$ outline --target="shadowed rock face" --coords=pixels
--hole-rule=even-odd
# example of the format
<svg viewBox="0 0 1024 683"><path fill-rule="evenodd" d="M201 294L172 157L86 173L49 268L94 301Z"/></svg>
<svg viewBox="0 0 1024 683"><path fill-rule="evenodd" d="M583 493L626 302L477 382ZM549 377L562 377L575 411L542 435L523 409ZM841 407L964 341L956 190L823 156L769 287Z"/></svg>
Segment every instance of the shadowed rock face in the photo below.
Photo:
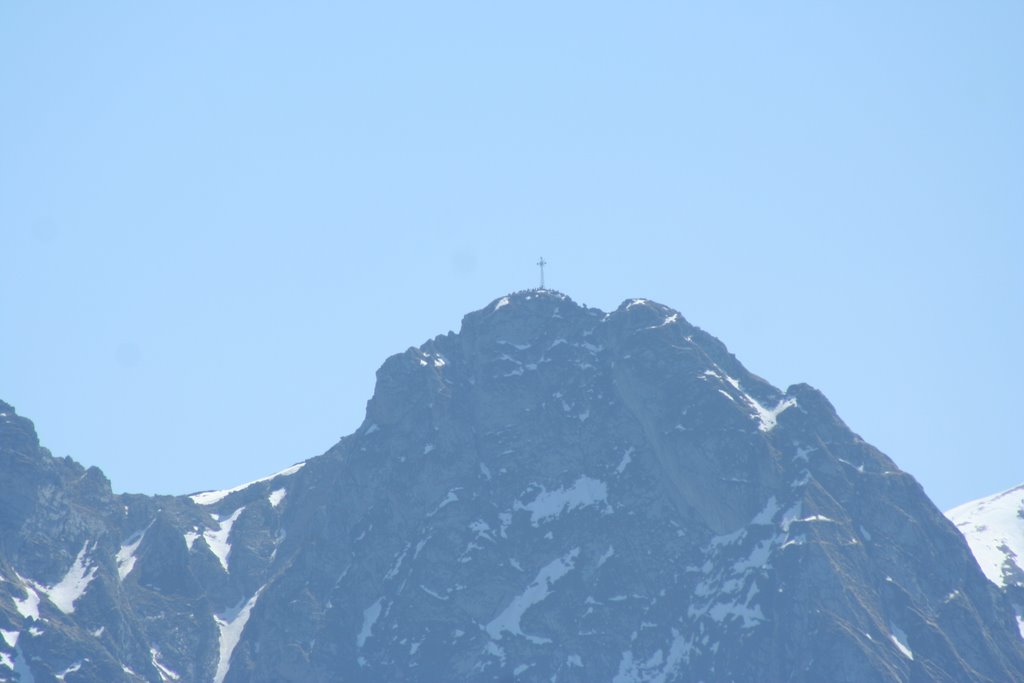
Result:
<svg viewBox="0 0 1024 683"><path fill-rule="evenodd" d="M1024 681L1024 647L1009 602L982 574L963 539L910 477L847 428L822 394L803 384L781 391L745 370L720 342L661 304L630 300L610 314L580 306L557 292L536 290L509 295L465 317L461 329L389 358L381 368L363 426L318 458L237 490L180 497L114 496L103 476L39 449L31 424L0 403L0 467L11 483L0 490L0 657L0 679L27 665L41 682L77 665L73 681L357 681Z"/></svg>

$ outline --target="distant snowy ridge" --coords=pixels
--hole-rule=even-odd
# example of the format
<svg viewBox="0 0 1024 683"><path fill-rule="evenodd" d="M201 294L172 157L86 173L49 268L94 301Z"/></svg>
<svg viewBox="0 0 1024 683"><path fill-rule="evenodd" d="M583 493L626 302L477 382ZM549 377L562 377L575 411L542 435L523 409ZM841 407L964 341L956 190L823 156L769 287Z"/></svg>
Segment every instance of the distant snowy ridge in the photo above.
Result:
<svg viewBox="0 0 1024 683"><path fill-rule="evenodd" d="M299 471L306 463L302 462L294 465L271 475L239 485L230 489L202 492L188 496L192 501L199 505L207 506L216 504L231 494L244 490L254 485L272 480L279 477L288 476L292 475Z"/></svg>

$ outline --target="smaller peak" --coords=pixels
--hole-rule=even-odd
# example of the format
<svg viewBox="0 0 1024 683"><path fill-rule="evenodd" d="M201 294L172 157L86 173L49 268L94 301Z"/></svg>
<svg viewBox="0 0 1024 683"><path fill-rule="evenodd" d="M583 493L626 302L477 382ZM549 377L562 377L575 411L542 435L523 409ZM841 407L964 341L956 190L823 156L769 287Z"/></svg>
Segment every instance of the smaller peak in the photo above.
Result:
<svg viewBox="0 0 1024 683"><path fill-rule="evenodd" d="M690 325L685 319L680 312L670 307L646 298L633 298L624 300L619 306L609 317L618 318L625 321L628 326L657 327L662 327L678 322L689 329Z"/></svg>
<svg viewBox="0 0 1024 683"><path fill-rule="evenodd" d="M643 298L625 299L616 310L618 311L628 311L637 307L646 308L660 312L677 313L674 309L649 299Z"/></svg>

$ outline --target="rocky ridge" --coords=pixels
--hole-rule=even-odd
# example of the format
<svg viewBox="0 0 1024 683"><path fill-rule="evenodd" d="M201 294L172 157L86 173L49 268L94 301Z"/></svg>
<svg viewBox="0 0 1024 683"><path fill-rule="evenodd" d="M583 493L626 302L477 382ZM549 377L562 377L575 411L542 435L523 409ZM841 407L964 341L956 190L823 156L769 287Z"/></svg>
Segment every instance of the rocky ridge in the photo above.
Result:
<svg viewBox="0 0 1024 683"><path fill-rule="evenodd" d="M389 358L380 369L363 426L320 456L248 485L186 497L115 495L100 470L53 457L39 444L31 423L0 403L0 468L7 474L0 501L0 680L69 681L582 681L1024 681L1024 647L1008 597L986 579L963 538L931 503L913 478L847 428L823 395L805 384L779 390L745 369L723 344L664 305L632 299L609 313L579 305L555 291L532 290L503 297L464 318L461 329Z"/></svg>

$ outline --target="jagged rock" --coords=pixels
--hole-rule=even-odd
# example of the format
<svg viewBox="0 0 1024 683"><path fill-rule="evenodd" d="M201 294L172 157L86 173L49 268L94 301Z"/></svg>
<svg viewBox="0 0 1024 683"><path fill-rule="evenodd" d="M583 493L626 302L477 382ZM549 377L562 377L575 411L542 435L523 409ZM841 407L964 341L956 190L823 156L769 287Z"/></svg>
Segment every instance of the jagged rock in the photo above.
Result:
<svg viewBox="0 0 1024 683"><path fill-rule="evenodd" d="M823 394L804 384L781 391L745 369L723 344L665 306L637 298L608 313L578 305L555 291L534 290L508 295L465 317L460 332L443 335L384 361L362 426L319 457L233 490L174 497L113 495L102 473L53 458L38 445L31 423L0 403L0 466L9 478L0 493L0 680L31 669L36 681L50 681L72 666L77 681L484 681L973 681L1024 682L1024 641L1016 628L1012 601L985 578L963 538L909 475L847 428Z"/></svg>

